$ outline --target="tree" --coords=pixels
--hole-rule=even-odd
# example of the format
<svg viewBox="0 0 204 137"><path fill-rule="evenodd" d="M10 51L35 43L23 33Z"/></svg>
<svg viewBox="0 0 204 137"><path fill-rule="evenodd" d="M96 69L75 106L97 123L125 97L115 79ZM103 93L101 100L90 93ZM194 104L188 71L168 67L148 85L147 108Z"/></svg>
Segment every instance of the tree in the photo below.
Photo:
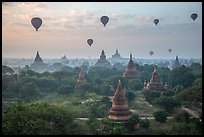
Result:
<svg viewBox="0 0 204 137"><path fill-rule="evenodd" d="M129 80L127 85L128 89L135 91L137 91L143 89L143 83L139 80Z"/></svg>
<svg viewBox="0 0 204 137"><path fill-rule="evenodd" d="M22 104L16 103L6 109L2 116L2 130L4 135L61 135L80 134L84 134L79 130L80 126L74 122L75 117L74 116L73 112L72 112L67 109L66 108L53 105L50 105L46 103L23 104Z"/></svg>
<svg viewBox="0 0 204 137"><path fill-rule="evenodd" d="M2 66L2 74L4 74L8 73L13 74L14 72L14 70L10 67L3 65Z"/></svg>
<svg viewBox="0 0 204 137"><path fill-rule="evenodd" d="M60 85L62 86L58 87L56 91L59 93L57 94L68 95L72 93L74 93L74 88L72 86L68 85Z"/></svg>
<svg viewBox="0 0 204 137"><path fill-rule="evenodd" d="M177 107L179 104L180 103L171 97L160 97L162 98L157 98L154 102L155 104L161 107L167 111L168 112L172 112L176 106Z"/></svg>
<svg viewBox="0 0 204 137"><path fill-rule="evenodd" d="M134 112L128 120L128 125L127 126L129 131L130 129L130 131L134 130L135 126L139 123L140 119L139 114L135 113Z"/></svg>
<svg viewBox="0 0 204 137"><path fill-rule="evenodd" d="M154 115L156 121L160 122L161 123L165 123L167 119L168 113L164 110L157 110L159 111L155 111L153 115Z"/></svg>
<svg viewBox="0 0 204 137"><path fill-rule="evenodd" d="M195 79L195 77L193 73L192 74L192 70L184 66L180 66L182 67L175 68L171 70L168 76L168 83L173 87L174 87L179 84L180 86L181 84L184 88L191 87L193 82Z"/></svg>
<svg viewBox="0 0 204 137"><path fill-rule="evenodd" d="M126 91L125 94L126 97L128 102L130 103L130 102L134 100L136 96L135 92L131 91Z"/></svg>
<svg viewBox="0 0 204 137"><path fill-rule="evenodd" d="M140 127L144 128L148 130L150 125L150 123L148 119L141 119L139 122Z"/></svg>

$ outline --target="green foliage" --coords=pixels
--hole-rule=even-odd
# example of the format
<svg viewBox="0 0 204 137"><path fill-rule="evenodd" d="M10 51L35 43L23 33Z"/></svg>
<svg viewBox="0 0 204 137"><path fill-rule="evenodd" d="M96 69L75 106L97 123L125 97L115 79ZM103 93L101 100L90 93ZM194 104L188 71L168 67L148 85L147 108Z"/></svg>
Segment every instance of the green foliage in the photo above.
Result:
<svg viewBox="0 0 204 137"><path fill-rule="evenodd" d="M165 123L167 119L168 113L164 110L157 110L159 111L155 111L153 115L154 115L156 121L160 122L161 123Z"/></svg>
<svg viewBox="0 0 204 137"><path fill-rule="evenodd" d="M130 102L134 100L136 96L135 92L131 91L126 91L125 94L126 97L128 102L130 103Z"/></svg>
<svg viewBox="0 0 204 137"><path fill-rule="evenodd" d="M184 66L183 66L176 68L170 71L168 78L168 83L173 87L174 87L179 84L180 85L181 85L185 88L192 86L193 81L195 80L195 76L194 75L190 69Z"/></svg>
<svg viewBox="0 0 204 137"><path fill-rule="evenodd" d="M2 74L10 73L10 74L14 73L14 70L10 67L3 65L2 66Z"/></svg>
<svg viewBox="0 0 204 137"><path fill-rule="evenodd" d="M2 126L3 134L6 135L54 135L67 134L65 135L73 134L77 134L81 132L75 132L78 130L74 128L80 127L75 123L74 122L74 114L66 109L62 107L51 105L44 103L40 103L24 105L18 103L11 106L3 113L2 120Z"/></svg>
<svg viewBox="0 0 204 137"><path fill-rule="evenodd" d="M190 67L190 69L191 69L193 74L195 75L202 74L202 67L200 63L192 63Z"/></svg>
<svg viewBox="0 0 204 137"><path fill-rule="evenodd" d="M192 87L185 89L179 93L175 95L175 99L180 100L178 101L184 102L188 101L189 102L202 102L202 78L199 78L195 80Z"/></svg>
<svg viewBox="0 0 204 137"><path fill-rule="evenodd" d="M171 97L160 97L162 98L158 98L154 101L154 105L155 104L166 110L168 112L172 112L176 106L177 107L179 104L180 103Z"/></svg>
<svg viewBox="0 0 204 137"><path fill-rule="evenodd" d="M135 113L134 112L128 120L128 124L127 127L129 131L130 129L130 131L134 130L134 129L137 124L139 124L140 119L139 114Z"/></svg>
<svg viewBox="0 0 204 137"><path fill-rule="evenodd" d="M129 80L127 85L128 89L135 91L137 91L143 89L143 83L139 80Z"/></svg>
<svg viewBox="0 0 204 137"><path fill-rule="evenodd" d="M148 119L141 119L139 122L140 127L142 127L146 129L148 129L150 125L150 123Z"/></svg>
<svg viewBox="0 0 204 137"><path fill-rule="evenodd" d="M152 103L156 98L160 97L161 93L157 91L146 89L145 88L142 92L142 93L144 96L147 102L148 101L150 103Z"/></svg>
<svg viewBox="0 0 204 137"><path fill-rule="evenodd" d="M74 88L72 86L68 85L62 85L56 89L58 93L64 95L68 95L72 93L74 93Z"/></svg>

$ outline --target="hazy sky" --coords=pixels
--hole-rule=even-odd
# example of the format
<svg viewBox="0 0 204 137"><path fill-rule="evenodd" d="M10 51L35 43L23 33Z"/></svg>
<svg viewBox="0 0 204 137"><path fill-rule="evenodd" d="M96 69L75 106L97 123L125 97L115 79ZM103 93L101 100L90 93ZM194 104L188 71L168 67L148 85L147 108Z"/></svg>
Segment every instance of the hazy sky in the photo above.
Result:
<svg viewBox="0 0 204 137"><path fill-rule="evenodd" d="M111 57L117 48L122 57L129 57L130 52L132 52L134 58L173 58L177 55L181 58L202 58L202 2L118 2L36 2L4 2L2 5L2 53L3 57L16 58L34 58L38 49L42 58L61 58L64 54L69 58L99 58L102 49L104 50L107 58ZM31 23L31 19L36 16L41 18L43 21L42 25L38 31L35 30ZM109 21L105 28L100 21L100 17L105 15L109 17ZM190 17L193 12L198 13L198 17L194 22ZM86 43L89 38L93 39L93 43L91 47ZM157 17L160 21L157 26L152 22ZM153 49L154 53L151 57L148 52ZM169 48L173 49L171 53L167 52Z"/></svg>

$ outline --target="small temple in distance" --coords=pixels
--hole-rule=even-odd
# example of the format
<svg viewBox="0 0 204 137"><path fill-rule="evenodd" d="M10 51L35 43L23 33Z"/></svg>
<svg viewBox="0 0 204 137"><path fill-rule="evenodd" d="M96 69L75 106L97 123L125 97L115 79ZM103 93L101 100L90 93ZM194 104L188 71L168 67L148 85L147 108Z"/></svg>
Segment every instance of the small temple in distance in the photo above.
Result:
<svg viewBox="0 0 204 137"><path fill-rule="evenodd" d="M167 84L164 85L159 79L158 74L156 70L156 65L154 65L154 70L152 74L152 76L150 82L147 83L146 81L144 84L144 89L148 89L160 91L164 91L168 90L168 88Z"/></svg>
<svg viewBox="0 0 204 137"><path fill-rule="evenodd" d="M132 54L130 54L130 59L126 67L126 69L124 73L123 72L123 77L127 78L128 79L139 79L138 73L135 67L134 63L132 59Z"/></svg>
<svg viewBox="0 0 204 137"><path fill-rule="evenodd" d="M43 62L42 58L40 56L38 50L34 61L30 66L30 69L40 72L41 72L47 69L47 64Z"/></svg>
<svg viewBox="0 0 204 137"><path fill-rule="evenodd" d="M125 93L122 87L121 81L119 80L118 84L114 97L112 101L112 106L109 111L108 115L109 119L114 121L121 122L126 122L131 116L132 112L129 110L127 100L125 96Z"/></svg>
<svg viewBox="0 0 204 137"><path fill-rule="evenodd" d="M79 88L81 84L86 82L84 75L84 73L82 69L82 67L79 73L79 74L75 88Z"/></svg>
<svg viewBox="0 0 204 137"><path fill-rule="evenodd" d="M178 56L176 56L176 59L173 65L172 64L172 69L179 67L181 67L182 66L178 59Z"/></svg>
<svg viewBox="0 0 204 137"><path fill-rule="evenodd" d="M100 58L95 64L93 67L98 67L111 68L112 67L110 63L111 62L107 62L109 61L107 60L103 49L100 56Z"/></svg>

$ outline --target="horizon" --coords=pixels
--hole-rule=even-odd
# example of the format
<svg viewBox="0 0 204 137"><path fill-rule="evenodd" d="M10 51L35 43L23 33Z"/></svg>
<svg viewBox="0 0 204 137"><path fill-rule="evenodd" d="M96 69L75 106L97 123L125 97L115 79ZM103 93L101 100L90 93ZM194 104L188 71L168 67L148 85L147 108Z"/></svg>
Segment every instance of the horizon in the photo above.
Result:
<svg viewBox="0 0 204 137"><path fill-rule="evenodd" d="M65 55L68 58L84 58L99 59L102 50L104 50L107 59L112 57L116 49L118 49L120 56L128 59L131 52L134 58L139 59L175 59L175 57L190 59L191 58L202 59L202 2L84 2L13 2L2 2L2 58L35 58L37 50L42 58L60 58ZM38 31L35 30L31 23L31 19L36 16L40 17L43 22ZM105 15L109 17L109 21L105 28L100 21L100 17ZM193 21L190 16L194 12L198 14L197 20ZM93 44L90 46L86 43L89 38L93 38ZM157 26L153 22L154 18L159 18L159 22ZM152 50L155 53L151 56L148 52ZM167 50L172 48L172 53Z"/></svg>

